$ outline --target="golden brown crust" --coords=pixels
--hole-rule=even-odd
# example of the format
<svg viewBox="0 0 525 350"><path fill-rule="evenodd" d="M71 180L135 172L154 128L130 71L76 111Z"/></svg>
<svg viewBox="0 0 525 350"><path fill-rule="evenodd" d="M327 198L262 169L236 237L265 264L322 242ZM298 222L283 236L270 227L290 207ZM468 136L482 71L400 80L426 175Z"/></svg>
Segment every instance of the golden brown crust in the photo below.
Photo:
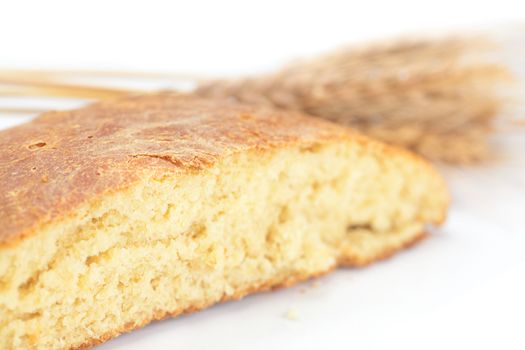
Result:
<svg viewBox="0 0 525 350"><path fill-rule="evenodd" d="M265 149L296 144L305 145L351 137L361 141L365 139L333 124L299 114L237 105L226 101L213 101L172 93L134 96L115 101L96 104L75 111L45 113L32 122L0 132L0 245L11 243L30 234L40 225L68 214L81 204L105 193L125 188L145 176L161 176L171 172L196 170L209 166L226 155L250 149Z"/></svg>
<svg viewBox="0 0 525 350"><path fill-rule="evenodd" d="M238 300L250 294L265 292L266 291L289 287L303 281L320 277L329 273L338 267L362 267L377 261L389 258L396 252L410 247L418 243L428 236L424 231L410 238L406 243L394 248L388 247L373 256L370 256L366 259L349 256L339 260L338 265L335 265L326 270L313 275L297 275L289 276L284 280L272 280L256 286L252 286L238 291L234 294L227 297L223 297L220 303L230 301ZM174 317L199 311L200 311L217 303L215 301L192 306L183 310L167 311L157 311L148 319L141 320L134 324L129 324L120 329L109 331L100 337L91 339L79 346L74 346L64 350L86 350L120 335L143 327L152 322Z"/></svg>

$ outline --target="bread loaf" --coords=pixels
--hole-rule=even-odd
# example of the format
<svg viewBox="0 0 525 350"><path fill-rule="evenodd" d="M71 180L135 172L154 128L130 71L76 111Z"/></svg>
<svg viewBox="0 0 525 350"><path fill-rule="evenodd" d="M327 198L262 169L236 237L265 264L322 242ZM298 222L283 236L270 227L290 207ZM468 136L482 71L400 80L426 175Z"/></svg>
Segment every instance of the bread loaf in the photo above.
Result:
<svg viewBox="0 0 525 350"><path fill-rule="evenodd" d="M427 224L440 224L445 218L449 198L443 180L428 163L408 152L376 142L335 124L289 112L281 112L166 93L131 97L71 111L45 113L32 122L0 132L0 349L64 350L86 348L156 320L202 309L221 301L237 299L254 292L287 285L328 272L338 266L361 266L385 257L422 238Z"/></svg>

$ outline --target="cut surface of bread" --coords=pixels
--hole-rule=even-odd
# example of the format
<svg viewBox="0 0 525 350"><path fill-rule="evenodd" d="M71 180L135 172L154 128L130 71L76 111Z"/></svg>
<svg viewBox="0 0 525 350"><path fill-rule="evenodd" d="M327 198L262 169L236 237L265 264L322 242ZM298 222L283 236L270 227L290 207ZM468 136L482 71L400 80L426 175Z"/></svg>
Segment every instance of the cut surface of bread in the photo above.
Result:
<svg viewBox="0 0 525 350"><path fill-rule="evenodd" d="M381 144L333 124L305 116L171 94L155 94L96 104L76 111L47 113L27 124L0 132L0 349L84 349L155 320L205 308L217 302L241 298L246 294L292 283L325 273L338 266L360 266L385 257L423 237L426 224L440 224L445 217L449 199L442 178L424 161L410 153Z"/></svg>

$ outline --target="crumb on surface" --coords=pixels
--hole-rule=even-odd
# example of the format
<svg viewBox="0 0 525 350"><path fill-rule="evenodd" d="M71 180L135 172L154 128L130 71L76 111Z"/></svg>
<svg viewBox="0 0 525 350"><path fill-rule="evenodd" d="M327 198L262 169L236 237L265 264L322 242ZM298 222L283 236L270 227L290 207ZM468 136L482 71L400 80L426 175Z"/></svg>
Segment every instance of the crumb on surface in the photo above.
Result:
<svg viewBox="0 0 525 350"><path fill-rule="evenodd" d="M293 321L298 320L298 314L297 309L293 308L290 308L286 313L286 315L285 315L288 320L292 320Z"/></svg>

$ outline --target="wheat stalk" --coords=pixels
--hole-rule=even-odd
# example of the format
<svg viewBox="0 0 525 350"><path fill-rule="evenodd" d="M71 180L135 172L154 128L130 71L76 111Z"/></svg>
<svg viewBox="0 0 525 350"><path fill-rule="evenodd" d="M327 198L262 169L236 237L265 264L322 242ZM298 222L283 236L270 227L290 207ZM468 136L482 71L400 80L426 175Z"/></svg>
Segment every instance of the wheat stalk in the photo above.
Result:
<svg viewBox="0 0 525 350"><path fill-rule="evenodd" d="M247 103L301 111L352 127L379 139L411 149L431 159L455 163L469 163L488 158L491 154L488 140L493 131L494 121L503 103L496 90L498 84L512 80L507 68L480 58L492 47L486 40L478 38L446 38L391 42L359 48L346 48L313 59L294 62L274 74L231 80L211 80L199 76L163 73L80 71L0 71L0 84L14 84L22 92L49 96L80 97L95 99L112 98L128 94L130 90L68 84L63 82L72 78L115 77L158 79L190 80L199 82L194 94L209 98L232 98Z"/></svg>
<svg viewBox="0 0 525 350"><path fill-rule="evenodd" d="M233 97L240 101L301 111L347 125L379 139L411 149L431 159L455 163L470 163L490 157L490 149L487 141L493 129L494 118L500 110L503 102L496 92L497 85L510 80L510 74L505 67L478 59L482 52L490 47L486 41L476 38L449 38L438 40L423 40L392 43L358 49L348 48L310 60L298 61L271 75L235 80L221 80L207 83L196 90L197 95L211 97Z"/></svg>

